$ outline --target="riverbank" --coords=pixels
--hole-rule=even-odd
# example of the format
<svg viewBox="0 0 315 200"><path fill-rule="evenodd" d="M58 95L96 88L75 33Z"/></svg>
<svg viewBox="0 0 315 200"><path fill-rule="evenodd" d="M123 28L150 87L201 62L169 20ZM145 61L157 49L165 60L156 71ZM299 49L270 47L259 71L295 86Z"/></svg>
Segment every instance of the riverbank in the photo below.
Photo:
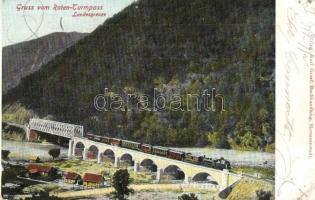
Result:
<svg viewBox="0 0 315 200"><path fill-rule="evenodd" d="M3 125L2 134L2 139L14 141L22 142L26 137L25 131L22 129L15 127L14 127L7 125Z"/></svg>
<svg viewBox="0 0 315 200"><path fill-rule="evenodd" d="M53 148L60 148L61 152L60 153L60 158L66 158L67 156L68 149L60 146L49 143L42 143L24 142L8 140L2 139L2 149L11 151L10 152L9 157L11 160L35 160L33 159L39 157L41 161L47 161L52 160L52 158L48 153L49 150Z"/></svg>
<svg viewBox="0 0 315 200"><path fill-rule="evenodd" d="M274 180L275 178L275 169L273 168L255 167L247 166L234 166L231 170L231 172L239 174L246 175L259 178L264 179Z"/></svg>

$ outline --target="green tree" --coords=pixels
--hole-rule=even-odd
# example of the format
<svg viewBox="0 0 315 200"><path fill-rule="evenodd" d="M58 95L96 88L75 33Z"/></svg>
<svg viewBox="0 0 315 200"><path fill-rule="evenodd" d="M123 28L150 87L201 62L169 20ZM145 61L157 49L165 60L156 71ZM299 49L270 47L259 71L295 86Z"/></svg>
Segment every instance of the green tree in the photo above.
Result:
<svg viewBox="0 0 315 200"><path fill-rule="evenodd" d="M59 157L60 153L60 148L52 148L54 149L50 149L48 153L49 153L49 155L53 157L54 160L55 158Z"/></svg>
<svg viewBox="0 0 315 200"><path fill-rule="evenodd" d="M113 178L112 185L115 189L115 191L111 193L112 195L112 199L124 200L128 199L124 196L128 196L130 194L134 193L134 190L130 188L127 187L131 184L132 180L130 177L130 175L127 169L120 169L115 172Z"/></svg>
<svg viewBox="0 0 315 200"><path fill-rule="evenodd" d="M212 132L214 133L209 133L207 137L208 137L208 141L211 146L215 146L219 144L220 142L221 136L219 132Z"/></svg>
<svg viewBox="0 0 315 200"><path fill-rule="evenodd" d="M270 133L270 127L269 123L265 122L266 123L262 123L262 134L267 135Z"/></svg>
<svg viewBox="0 0 315 200"><path fill-rule="evenodd" d="M268 112L265 108L261 108L258 113L258 119L262 122L263 122L267 121L268 117Z"/></svg>
<svg viewBox="0 0 315 200"><path fill-rule="evenodd" d="M191 194L184 194L178 197L178 200L198 200L198 199L194 193L189 193Z"/></svg>
<svg viewBox="0 0 315 200"><path fill-rule="evenodd" d="M51 180L55 180L56 179L61 178L61 176L62 175L58 174L58 170L59 169L53 168L49 171L48 175Z"/></svg>
<svg viewBox="0 0 315 200"><path fill-rule="evenodd" d="M259 142L258 137L253 134L249 131L242 137L240 138L242 147L244 147L250 149L257 149L259 145Z"/></svg>
<svg viewBox="0 0 315 200"><path fill-rule="evenodd" d="M10 153L10 151L8 150L2 150L2 154L0 155L2 155L2 159L6 160L6 158L7 160Z"/></svg>
<svg viewBox="0 0 315 200"><path fill-rule="evenodd" d="M153 113L145 113L143 120L140 125L140 129L138 129L135 133L136 140L137 139L143 139L144 141L145 142L151 144L164 144L166 141L166 130L162 123L161 123L159 118L157 114L152 112Z"/></svg>
<svg viewBox="0 0 315 200"><path fill-rule="evenodd" d="M42 162L41 161L39 157L38 155L35 160L36 163Z"/></svg>
<svg viewBox="0 0 315 200"><path fill-rule="evenodd" d="M17 176L24 176L27 172L25 168L26 167L20 166L10 166L10 165L7 167L5 167L2 173L2 178L1 176L2 182L2 184L9 183L13 181L15 181Z"/></svg>

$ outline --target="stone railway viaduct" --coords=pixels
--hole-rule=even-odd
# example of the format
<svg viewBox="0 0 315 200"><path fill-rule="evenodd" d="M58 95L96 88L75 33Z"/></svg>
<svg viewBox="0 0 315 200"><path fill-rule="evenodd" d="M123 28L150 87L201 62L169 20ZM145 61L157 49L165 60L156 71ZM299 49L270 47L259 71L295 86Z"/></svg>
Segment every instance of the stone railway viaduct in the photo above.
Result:
<svg viewBox="0 0 315 200"><path fill-rule="evenodd" d="M138 151L93 141L84 137L84 130L83 126L76 125L41 119L32 118L27 125L24 126L28 140L32 134L38 134L42 132L67 138L69 139L68 157L71 158L79 157L84 160L90 159L94 159L101 164L107 159L112 159L114 166L118 168L123 160L133 164L133 168L135 172L138 172L140 168L146 167L148 165L155 166L156 170L156 177L157 181L161 180L164 174L170 174L176 171L180 171L183 176L182 181L186 183L207 181L217 185L222 189L228 187L242 178L242 176L237 174L232 173L227 170L219 170L207 167L176 160L150 154Z"/></svg>

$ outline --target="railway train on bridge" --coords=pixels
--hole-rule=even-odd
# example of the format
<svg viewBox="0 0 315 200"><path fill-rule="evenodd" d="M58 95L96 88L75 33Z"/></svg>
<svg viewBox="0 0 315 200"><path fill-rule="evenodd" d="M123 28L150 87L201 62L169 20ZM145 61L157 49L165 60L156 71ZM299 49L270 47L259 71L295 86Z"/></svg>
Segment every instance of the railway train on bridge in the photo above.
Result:
<svg viewBox="0 0 315 200"><path fill-rule="evenodd" d="M156 155L186 162L207 167L221 170L226 169L231 169L230 162L223 158L217 159L208 158L204 156L198 156L188 153L180 151L159 146L153 146L149 144L140 143L131 141L114 138L103 136L96 135L89 133L85 136L90 140L116 146L143 152L146 153Z"/></svg>

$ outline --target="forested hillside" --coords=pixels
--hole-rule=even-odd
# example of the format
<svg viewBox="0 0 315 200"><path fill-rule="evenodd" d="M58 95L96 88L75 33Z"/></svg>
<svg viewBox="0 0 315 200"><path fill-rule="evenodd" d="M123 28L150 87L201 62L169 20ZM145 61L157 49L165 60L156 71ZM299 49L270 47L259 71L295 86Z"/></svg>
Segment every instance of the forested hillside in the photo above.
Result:
<svg viewBox="0 0 315 200"><path fill-rule="evenodd" d="M273 0L255 0L251 1L235 0L195 0L191 1L175 0L139 0L106 21L93 32L33 74L22 80L21 84L4 97L4 111L8 116L14 114L16 105L20 105L42 118L47 117L51 119L83 125L97 134L114 136L154 144L174 146L199 146L210 145L223 148L272 149L274 142L274 56L274 17L275 13ZM173 111L166 109L160 112L142 111L135 109L128 111L97 111L94 106L94 96L104 92L104 87L113 93L123 95L127 92L139 95L146 94L153 98L153 88L157 88L160 93L184 95L190 93L200 93L206 89L216 88L217 92L225 96L225 111Z"/></svg>
<svg viewBox="0 0 315 200"><path fill-rule="evenodd" d="M43 37L20 43L3 47L2 51L3 56L2 65L2 89L3 93L5 93L19 84L22 78L31 74L41 68L41 66L45 65L57 55L63 52L67 48L74 44L80 39L88 34L74 32L68 33L63 33L59 32L47 35Z"/></svg>

